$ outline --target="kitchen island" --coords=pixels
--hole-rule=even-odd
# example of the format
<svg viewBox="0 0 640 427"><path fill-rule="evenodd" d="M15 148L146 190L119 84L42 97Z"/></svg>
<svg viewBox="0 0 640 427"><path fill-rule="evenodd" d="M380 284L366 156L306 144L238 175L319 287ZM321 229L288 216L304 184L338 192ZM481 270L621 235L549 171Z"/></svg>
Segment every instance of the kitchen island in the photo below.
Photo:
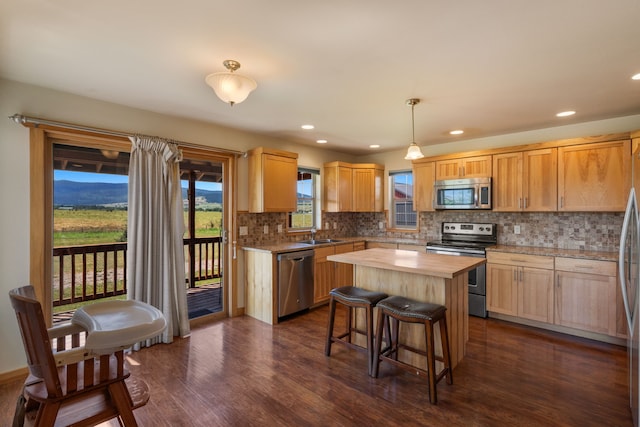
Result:
<svg viewBox="0 0 640 427"><path fill-rule="evenodd" d="M478 266L486 262L484 258L459 257L396 249L375 248L361 251L332 255L326 258L332 261L354 265L354 285L368 290L385 292L390 295L399 295L419 301L444 305L447 309L446 315L448 327L451 358L453 368L463 359L468 338L468 272ZM400 333L400 341L417 348L425 348L425 335L423 326L414 324L403 324ZM416 354L400 351L399 359L418 366L426 366L426 358ZM435 328L436 355L441 355L439 328ZM359 312L355 322L361 326L364 321L363 315ZM360 345L364 345L364 339L358 336L353 341Z"/></svg>

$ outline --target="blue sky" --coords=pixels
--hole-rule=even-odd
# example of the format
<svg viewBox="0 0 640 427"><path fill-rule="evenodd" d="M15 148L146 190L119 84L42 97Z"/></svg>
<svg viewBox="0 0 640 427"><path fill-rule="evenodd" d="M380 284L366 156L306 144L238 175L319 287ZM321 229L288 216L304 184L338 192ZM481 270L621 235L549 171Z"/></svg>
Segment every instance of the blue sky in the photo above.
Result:
<svg viewBox="0 0 640 427"><path fill-rule="evenodd" d="M124 175L107 174L70 171L54 170L54 180L65 180L77 182L87 182L110 183L128 183L128 176ZM213 191L220 191L222 187L221 183L201 182L199 180L196 184L197 189ZM187 186L185 181L183 181L183 187Z"/></svg>

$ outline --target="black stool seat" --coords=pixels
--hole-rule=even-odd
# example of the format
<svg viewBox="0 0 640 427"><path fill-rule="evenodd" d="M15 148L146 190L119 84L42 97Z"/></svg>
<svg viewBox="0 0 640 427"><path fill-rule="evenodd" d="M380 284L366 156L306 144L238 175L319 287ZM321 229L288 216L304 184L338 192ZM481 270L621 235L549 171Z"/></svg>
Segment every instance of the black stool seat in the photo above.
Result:
<svg viewBox="0 0 640 427"><path fill-rule="evenodd" d="M339 343L351 348L366 351L368 362L368 374L371 375L373 368L374 339L373 322L373 309L378 302L388 297L385 293L368 290L352 286L344 286L335 288L330 291L329 310L329 314L325 347L325 355L330 356L332 343ZM344 332L334 335L335 312L337 302L347 308L346 319L346 323ZM364 330L352 326L353 310L357 308L361 308L365 310L365 326ZM367 347L364 348L357 346L351 342L352 333L358 333L366 336Z"/></svg>
<svg viewBox="0 0 640 427"><path fill-rule="evenodd" d="M410 372L426 376L429 384L429 397L432 404L437 404L436 384L445 376L448 384L453 384L446 317L446 307L441 305L413 300L402 296L391 296L377 303L378 310L375 353L373 359L372 376L377 379L381 360L387 362ZM399 342L399 326L400 322L424 324L426 349L421 349ZM414 366L397 359L400 349L426 356L427 360L426 369ZM434 326L437 322L439 324L442 350L442 356L436 356L434 341ZM388 347L382 350L383 330L386 326ZM444 368L437 374L435 360L443 362Z"/></svg>
<svg viewBox="0 0 640 427"><path fill-rule="evenodd" d="M360 288L352 286L345 286L343 287L335 288L330 291L330 296L352 303L369 304L375 306L380 301L388 297L387 294L380 292L370 291Z"/></svg>
<svg viewBox="0 0 640 427"><path fill-rule="evenodd" d="M423 320L435 321L445 315L446 311L446 307L437 304L425 302L421 302L400 296L391 296L377 303L378 307L386 309L391 313L400 316L410 317Z"/></svg>

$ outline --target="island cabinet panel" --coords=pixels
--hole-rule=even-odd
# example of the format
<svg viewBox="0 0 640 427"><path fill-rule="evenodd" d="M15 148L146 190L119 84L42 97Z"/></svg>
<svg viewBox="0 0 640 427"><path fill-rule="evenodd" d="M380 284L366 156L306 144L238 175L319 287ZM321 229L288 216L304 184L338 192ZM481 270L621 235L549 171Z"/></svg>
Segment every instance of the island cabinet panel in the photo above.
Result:
<svg viewBox="0 0 640 427"><path fill-rule="evenodd" d="M269 324L277 324L277 296L274 284L278 282L276 276L277 268L277 264L276 256L269 252L253 251L244 251L245 265L245 282L246 292L245 313L249 316L257 319Z"/></svg>
<svg viewBox="0 0 640 427"><path fill-rule="evenodd" d="M618 335L617 326L617 295L616 262L587 260L556 257L556 303L555 318L556 324L572 328L614 336Z"/></svg>
<svg viewBox="0 0 640 427"><path fill-rule="evenodd" d="M436 161L436 180L485 177L492 177L492 158L491 154L486 156L482 156Z"/></svg>
<svg viewBox="0 0 640 427"><path fill-rule="evenodd" d="M631 180L631 140L626 140L561 147L558 150L558 210L563 211L625 211Z"/></svg>
<svg viewBox="0 0 640 427"><path fill-rule="evenodd" d="M414 161L412 170L414 186L413 199L413 206L415 211L435 211L433 205L435 173L435 162L420 162Z"/></svg>
<svg viewBox="0 0 640 427"><path fill-rule="evenodd" d="M249 211L253 213L276 212L291 212L296 210L297 198L297 154L284 151L259 147L248 152L249 190Z"/></svg>

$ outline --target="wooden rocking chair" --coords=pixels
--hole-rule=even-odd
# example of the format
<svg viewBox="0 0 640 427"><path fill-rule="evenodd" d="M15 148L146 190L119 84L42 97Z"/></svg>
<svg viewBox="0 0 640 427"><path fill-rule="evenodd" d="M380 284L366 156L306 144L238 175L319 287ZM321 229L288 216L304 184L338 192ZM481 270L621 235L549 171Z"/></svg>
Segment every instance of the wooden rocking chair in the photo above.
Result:
<svg viewBox="0 0 640 427"><path fill-rule="evenodd" d="M92 426L116 417L122 426L138 426L132 409L145 405L149 398L149 391L145 382L128 379L130 375L125 366L123 349L118 349L110 354L97 354L80 344L86 337L86 330L81 326L69 322L47 329L40 303L36 300L33 286L26 286L9 291L10 299L16 314L27 358L30 374L25 382L23 393L19 398L13 423L14 427L23 425L46 426Z"/></svg>

